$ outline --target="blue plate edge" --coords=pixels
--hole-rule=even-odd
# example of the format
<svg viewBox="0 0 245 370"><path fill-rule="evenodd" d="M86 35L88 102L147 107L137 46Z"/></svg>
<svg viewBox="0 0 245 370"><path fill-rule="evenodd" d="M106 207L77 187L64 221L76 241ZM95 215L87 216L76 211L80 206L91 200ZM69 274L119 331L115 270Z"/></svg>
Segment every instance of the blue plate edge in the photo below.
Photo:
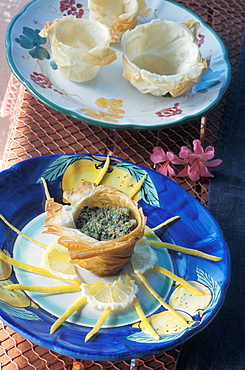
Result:
<svg viewBox="0 0 245 370"><path fill-rule="evenodd" d="M222 288L223 292L222 299L219 300L219 303L212 312L212 316L207 323L206 321L201 323L195 330L188 332L188 339L185 338L187 334L184 334L181 338L171 342L171 344L165 344L164 346L160 343L158 346L156 342L152 345L154 348L146 350L133 352L129 357L125 356L124 352L110 355L97 354L97 358L94 354L82 354L78 351L71 348L67 348L67 346L57 345L54 340L40 339L34 333L28 334L22 328L9 321L7 321L1 316L2 321L8 326L26 338L41 346L70 357L73 356L76 358L99 361L110 361L125 360L135 358L147 357L153 354L158 354L171 349L177 346L200 332L210 324L219 312L225 299L227 289L229 285L231 273L230 270L230 255L228 246L225 241L222 230L213 216L209 213L224 240L224 245L226 246L227 258L229 263L228 274L226 277L225 282ZM53 162L52 159L64 156L78 156L82 154L89 155L94 155L104 157L107 155L96 153L77 153L75 154L58 154L42 156L27 159L14 165L10 168L2 171L0 174L4 172L14 171L22 166L27 162L36 160L39 161L42 157ZM172 182L181 189L181 191L193 200L206 211L209 212L204 206L189 194L178 184L173 180L168 177L161 175L169 181ZM149 172L155 173L156 171L150 168L138 165L135 165ZM131 164L132 162L115 156L111 156L112 159L116 159ZM69 325L75 325L70 323L69 323Z"/></svg>

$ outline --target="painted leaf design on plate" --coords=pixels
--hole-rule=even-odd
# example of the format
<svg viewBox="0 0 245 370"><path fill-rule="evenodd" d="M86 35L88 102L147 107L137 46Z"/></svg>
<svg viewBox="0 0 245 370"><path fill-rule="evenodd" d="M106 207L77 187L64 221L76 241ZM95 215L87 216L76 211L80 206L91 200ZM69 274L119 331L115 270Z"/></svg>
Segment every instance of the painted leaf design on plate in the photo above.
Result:
<svg viewBox="0 0 245 370"><path fill-rule="evenodd" d="M64 174L67 168L73 163L78 160L83 159L87 159L93 161L97 161L92 156L84 154L79 155L70 155L61 156L57 158L47 167L42 176L46 181L53 181ZM159 207L160 205L157 191L150 177L151 176L147 176L142 186L140 191L142 199L147 203L151 205ZM112 158L111 164L116 167L120 168L128 173L135 178L137 183L143 176L147 174L145 170L132 164L128 163L119 163ZM37 183L41 183L40 178Z"/></svg>
<svg viewBox="0 0 245 370"><path fill-rule="evenodd" d="M46 169L42 175L43 178L47 181L53 181L57 179L59 177L63 175L66 170L71 164L80 159L84 158L93 160L90 156L86 155L80 155L76 156L72 155L68 156L64 155L66 156L61 156L54 160ZM41 183L41 180L39 178L38 183Z"/></svg>
<svg viewBox="0 0 245 370"><path fill-rule="evenodd" d="M11 306L4 302L0 302L0 309L8 314L25 320L32 321L32 320L41 321L40 317L38 316L34 313L25 308L20 308Z"/></svg>
<svg viewBox="0 0 245 370"><path fill-rule="evenodd" d="M212 294L212 299L208 308L210 311L211 307L212 307L216 305L221 295L221 288L220 286L215 279L203 270L197 267L196 269L197 277L197 281L208 287L211 290Z"/></svg>
<svg viewBox="0 0 245 370"><path fill-rule="evenodd" d="M184 332L188 331L190 329L188 328L187 328L182 331L177 333L177 334L166 335L162 335L160 338L160 340L156 340L149 334L143 331L135 333L131 335L127 336L127 339L133 341L141 343L154 343L171 342L183 336Z"/></svg>
<svg viewBox="0 0 245 370"><path fill-rule="evenodd" d="M216 86L220 84L221 82L221 78L222 74L226 71L222 70L218 71L213 71L210 67L209 70L205 72L200 81L201 82L196 83L194 87L193 88L193 92L203 93L207 93L211 88Z"/></svg>
<svg viewBox="0 0 245 370"><path fill-rule="evenodd" d="M160 205L158 194L154 185L150 177L151 176L147 176L142 186L140 191L141 197L145 202L153 206L155 206L159 207ZM117 163L116 166L125 170L133 176L137 182L145 175L149 174L143 169L134 165L126 163Z"/></svg>

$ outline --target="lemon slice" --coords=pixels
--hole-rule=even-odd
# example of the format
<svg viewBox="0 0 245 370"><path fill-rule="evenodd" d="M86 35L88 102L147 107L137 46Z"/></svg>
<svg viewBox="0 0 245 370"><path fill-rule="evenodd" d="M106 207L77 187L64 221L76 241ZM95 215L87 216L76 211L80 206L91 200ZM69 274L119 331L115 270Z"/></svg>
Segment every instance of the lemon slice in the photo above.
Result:
<svg viewBox="0 0 245 370"><path fill-rule="evenodd" d="M123 281L120 276L116 281L112 284L103 283L102 280L93 285L89 284L81 283L81 294L87 298L87 302L93 306L99 309L105 309L109 308L112 310L116 310L120 308L124 308L130 304L134 299L138 290L137 286L133 280L127 281Z"/></svg>
<svg viewBox="0 0 245 370"><path fill-rule="evenodd" d="M137 242L135 246L133 256L132 254L131 262L133 269L135 273L142 273L142 274L153 267L156 263L158 259L155 251L150 246L150 244L146 237L143 237Z"/></svg>
<svg viewBox="0 0 245 370"><path fill-rule="evenodd" d="M42 266L48 270L53 274L64 279L77 279L78 276L77 276L74 264L71 261L71 259L67 248L57 243L52 243L47 249L42 256Z"/></svg>

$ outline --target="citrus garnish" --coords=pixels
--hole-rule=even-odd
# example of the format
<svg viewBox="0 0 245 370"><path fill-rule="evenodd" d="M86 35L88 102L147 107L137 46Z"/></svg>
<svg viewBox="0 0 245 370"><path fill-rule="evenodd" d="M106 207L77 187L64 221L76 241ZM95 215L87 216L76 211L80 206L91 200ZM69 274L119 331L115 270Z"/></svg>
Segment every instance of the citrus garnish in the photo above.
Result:
<svg viewBox="0 0 245 370"><path fill-rule="evenodd" d="M132 200L136 194L137 194L141 187L146 177L146 173L137 183L129 194L129 196Z"/></svg>
<svg viewBox="0 0 245 370"><path fill-rule="evenodd" d="M1 250L0 251L0 259L8 263L13 266L29 272L36 273L45 276L53 278L56 278L64 280L73 282L78 283L78 280L72 279L67 279L56 276L58 275L53 274L48 270L43 268L31 265L28 264L20 261L15 260L15 259L8 256Z"/></svg>
<svg viewBox="0 0 245 370"><path fill-rule="evenodd" d="M149 228L145 230L145 236L151 236L151 232L157 231L158 230L164 227L168 226L172 224L176 221L180 219L180 216L173 216L162 223L152 228Z"/></svg>
<svg viewBox="0 0 245 370"><path fill-rule="evenodd" d="M159 302L165 308L173 314L174 316L175 317L182 322L186 323L186 320L176 311L168 304L164 301L162 297L157 293L149 283L147 279L145 278L143 274L137 273L138 277L139 277L146 287L150 292Z"/></svg>
<svg viewBox="0 0 245 370"><path fill-rule="evenodd" d="M50 330L50 334L53 334L61 325L61 324L77 310L86 302L86 297L81 297L67 309L55 322L51 327Z"/></svg>
<svg viewBox="0 0 245 370"><path fill-rule="evenodd" d="M156 331L153 329L145 315L143 310L138 299L139 298L135 298L134 302L134 306L143 326L145 331L149 334L152 335L155 340L159 340L160 338Z"/></svg>
<svg viewBox="0 0 245 370"><path fill-rule="evenodd" d="M202 292L197 289L197 288L190 284L185 280L171 272L165 268L161 267L162 266L155 265L153 268L153 270L159 272L164 275L175 281L182 286L191 293L198 296L202 296L203 294Z"/></svg>
<svg viewBox="0 0 245 370"><path fill-rule="evenodd" d="M132 266L135 273L143 273L152 268L156 263L158 258L155 252L150 246L150 244L146 237L142 237L136 244L134 248L134 252L132 256L131 261Z"/></svg>
<svg viewBox="0 0 245 370"><path fill-rule="evenodd" d="M150 240L150 245L153 246L158 247L165 248L179 252L186 254L191 255L202 258L211 260L217 262L221 260L222 260L222 258L217 256L211 255L194 249L182 247L174 244L158 241L154 240Z"/></svg>
<svg viewBox="0 0 245 370"><path fill-rule="evenodd" d="M111 308L105 308L103 312L97 321L95 325L91 331L87 334L84 341L86 342L99 331L99 330L108 316L111 312L112 311Z"/></svg>
<svg viewBox="0 0 245 370"><path fill-rule="evenodd" d="M115 310L120 308L124 308L131 303L135 297L138 290L137 286L133 280L129 281L123 281L120 276L116 281L112 284L103 283L103 279L96 283L92 285L83 283L81 285L82 291L82 295L86 296L88 303L95 307L99 309L105 309L110 308L111 310Z"/></svg>
<svg viewBox="0 0 245 370"><path fill-rule="evenodd" d="M26 235L19 230L8 221L7 220L1 213L0 215L0 219L11 229L21 236L37 245L42 247L46 249L47 247L48 246L44 244L37 241Z"/></svg>
<svg viewBox="0 0 245 370"><path fill-rule="evenodd" d="M108 155L105 162L103 167L97 177L94 181L97 185L99 185L107 171L109 167L110 161L110 156Z"/></svg>
<svg viewBox="0 0 245 370"><path fill-rule="evenodd" d="M80 290L80 284L67 285L57 286L47 286L49 287L35 286L37 285L32 286L24 284L10 284L6 286L5 285L5 289L10 290L23 290L35 292L52 294L57 293L62 293L67 292L76 291Z"/></svg>
<svg viewBox="0 0 245 370"><path fill-rule="evenodd" d="M76 279L77 277L75 266L72 262L67 248L57 243L52 243L47 249L42 256L42 266L53 274L62 278L63 279Z"/></svg>
<svg viewBox="0 0 245 370"><path fill-rule="evenodd" d="M45 194L47 199L51 199L51 198L47 184L46 180L42 177L39 179L42 181L44 188Z"/></svg>

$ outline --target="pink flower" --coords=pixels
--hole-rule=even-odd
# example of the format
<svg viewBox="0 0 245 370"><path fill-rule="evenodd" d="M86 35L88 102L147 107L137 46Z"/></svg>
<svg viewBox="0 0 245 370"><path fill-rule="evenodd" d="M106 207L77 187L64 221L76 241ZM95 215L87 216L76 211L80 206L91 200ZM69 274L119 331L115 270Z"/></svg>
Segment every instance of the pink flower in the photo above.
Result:
<svg viewBox="0 0 245 370"><path fill-rule="evenodd" d="M209 146L204 150L201 144L200 140L193 140L193 153L189 148L185 146L181 147L179 154L179 156L182 160L182 164L186 166L178 175L178 177L184 177L188 176L192 181L198 181L200 178L200 176L209 177L214 177L207 168L219 165L223 161L219 159L214 160L210 160L214 157L215 151L213 147Z"/></svg>
<svg viewBox="0 0 245 370"><path fill-rule="evenodd" d="M215 152L214 148L211 146L209 146L204 150L201 144L200 140L193 140L193 151L186 146L182 146L179 153L179 157L170 152L165 153L161 147L155 147L153 150L153 154L150 155L150 158L153 163L163 163L158 171L167 176L169 174L173 176L180 177L189 177L193 181L198 181L201 176L206 177L213 177L209 170L209 167L217 166L223 161L219 159L211 160L214 156ZM177 174L171 166L171 164L184 166L184 168Z"/></svg>
<svg viewBox="0 0 245 370"><path fill-rule="evenodd" d="M173 176L175 176L176 175L174 170L173 169L170 165L171 162L176 156L170 152L165 153L163 149L160 147L155 147L153 150L153 154L149 155L151 160L154 164L163 163L158 170L158 172L159 172L166 176L169 174Z"/></svg>
<svg viewBox="0 0 245 370"><path fill-rule="evenodd" d="M198 158L205 160L209 160L213 158L214 154L214 148L211 146L209 146L204 150L201 144L200 140L193 140L193 152L186 146L182 146L180 150L179 157L187 160L190 162L195 159Z"/></svg>

